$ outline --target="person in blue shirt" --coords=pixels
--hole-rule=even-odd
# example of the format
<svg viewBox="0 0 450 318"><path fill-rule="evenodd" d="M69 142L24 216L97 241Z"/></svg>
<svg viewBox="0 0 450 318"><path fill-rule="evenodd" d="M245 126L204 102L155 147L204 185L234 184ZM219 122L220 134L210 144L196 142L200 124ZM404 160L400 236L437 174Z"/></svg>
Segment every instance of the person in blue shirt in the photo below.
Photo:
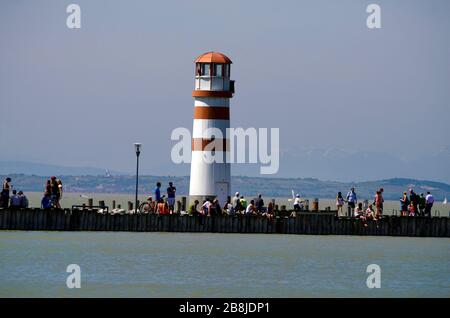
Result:
<svg viewBox="0 0 450 318"><path fill-rule="evenodd" d="M172 182L169 182L169 186L167 189L167 199L169 207L169 211L172 212L174 212L175 203L176 191L176 187L174 187Z"/></svg>
<svg viewBox="0 0 450 318"><path fill-rule="evenodd" d="M161 187L161 183L159 182L157 182L156 187L154 191L155 195L155 199L157 203L158 202L161 200L161 193L160 189Z"/></svg>
<svg viewBox="0 0 450 318"><path fill-rule="evenodd" d="M44 209L50 209L52 206L52 202L49 194L45 193L44 196L41 201L41 208Z"/></svg>
<svg viewBox="0 0 450 318"><path fill-rule="evenodd" d="M352 187L348 193L346 197L348 205L348 216L351 217L353 216L353 213L357 203L357 197L355 191L356 190Z"/></svg>
<svg viewBox="0 0 450 318"><path fill-rule="evenodd" d="M10 199L10 207L15 208L20 208L20 199L19 195L18 195L16 190L13 190L13 194L11 198Z"/></svg>

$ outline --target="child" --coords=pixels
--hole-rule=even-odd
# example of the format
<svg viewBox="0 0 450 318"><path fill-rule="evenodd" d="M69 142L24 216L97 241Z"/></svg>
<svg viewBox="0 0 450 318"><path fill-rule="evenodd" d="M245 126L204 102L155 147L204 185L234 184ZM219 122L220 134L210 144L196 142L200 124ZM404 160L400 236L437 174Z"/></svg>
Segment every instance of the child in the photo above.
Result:
<svg viewBox="0 0 450 318"><path fill-rule="evenodd" d="M345 201L344 200L341 192L338 192L336 199L337 212L338 216L344 216L343 213L343 206Z"/></svg>

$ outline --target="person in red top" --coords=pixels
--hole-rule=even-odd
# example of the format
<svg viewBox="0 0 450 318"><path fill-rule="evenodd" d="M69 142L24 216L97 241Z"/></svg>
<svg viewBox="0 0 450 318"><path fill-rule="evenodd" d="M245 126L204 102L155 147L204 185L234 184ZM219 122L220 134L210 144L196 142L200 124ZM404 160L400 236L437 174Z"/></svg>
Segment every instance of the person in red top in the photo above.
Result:
<svg viewBox="0 0 450 318"><path fill-rule="evenodd" d="M45 186L45 194L48 194L46 195L51 196L52 189L51 188L51 183L50 179L48 179Z"/></svg>
<svg viewBox="0 0 450 318"><path fill-rule="evenodd" d="M382 192L383 191L379 190L376 192L375 199L375 203L374 201L376 208L376 217L379 218L381 217L383 208L383 204L384 200L382 196Z"/></svg>
<svg viewBox="0 0 450 318"><path fill-rule="evenodd" d="M167 204L167 202L166 204L162 198L158 203L157 206L157 211L160 215L164 215L169 214L169 210Z"/></svg>
<svg viewBox="0 0 450 318"><path fill-rule="evenodd" d="M409 216L415 216L417 212L416 207L412 201L409 206Z"/></svg>

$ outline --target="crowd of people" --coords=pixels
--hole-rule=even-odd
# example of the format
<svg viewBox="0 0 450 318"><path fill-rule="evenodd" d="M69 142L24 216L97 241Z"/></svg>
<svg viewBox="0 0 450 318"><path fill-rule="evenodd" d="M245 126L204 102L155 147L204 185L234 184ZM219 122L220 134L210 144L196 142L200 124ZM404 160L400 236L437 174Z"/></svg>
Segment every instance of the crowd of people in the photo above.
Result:
<svg viewBox="0 0 450 318"><path fill-rule="evenodd" d="M419 195L415 193L413 189L409 189L409 198L406 191L400 199L400 210L402 216L424 216L431 217L431 210L434 203L434 198L432 194L428 191L426 195L423 192Z"/></svg>
<svg viewBox="0 0 450 318"><path fill-rule="evenodd" d="M7 177L3 182L1 195L0 196L0 207L5 208L29 208L29 201L27 197L22 190L18 191L13 187L11 178ZM53 176L46 182L43 197L41 201L41 208L45 209L54 208L61 209L60 201L62 197L63 189L62 185L62 181Z"/></svg>
<svg viewBox="0 0 450 318"><path fill-rule="evenodd" d="M269 219L273 219L274 215L274 207L272 202L265 206L264 201L260 193L257 198L250 200L250 202L242 195L238 192L236 192L234 197L228 200L222 205L217 197L206 198L201 202L197 199L194 200L184 212L191 215L198 216L247 215L260 215L268 218ZM163 215L178 213L175 209L176 197L176 188L171 181L166 190L166 195L162 195L161 190L162 185L161 182L156 182L156 187L153 192L153 196L149 196L146 201L141 205L140 212L147 213L155 213Z"/></svg>
<svg viewBox="0 0 450 318"><path fill-rule="evenodd" d="M265 217L270 220L273 220L274 216L274 207L272 202L265 206L261 193L255 198L250 200L250 202L242 195L238 192L236 192L232 199L228 199L222 206L217 198L211 199L207 198L200 204L199 200L195 200L189 207L187 212L191 215L206 216L223 216L227 215L232 216L238 215L255 216L260 216Z"/></svg>
<svg viewBox="0 0 450 318"><path fill-rule="evenodd" d="M156 187L153 192L154 198L151 196L148 197L146 202L142 203L142 212L148 212L162 214L162 215L167 214L172 214L175 212L175 208L176 188L173 184L173 182L169 182L169 185L166 190L167 196L161 194L161 189L162 185L161 182L157 182Z"/></svg>
<svg viewBox="0 0 450 318"><path fill-rule="evenodd" d="M266 206L261 194L249 201L244 196L237 192L222 205L216 197L206 198L201 202L197 199L184 211L190 215L209 216L234 215L262 216L272 220L276 214L274 204L271 200ZM336 197L336 210L337 216L353 217L363 221L372 220L377 221L383 216L384 204L383 187L376 191L372 201L358 202L358 198L353 186L344 197L340 191ZM152 195L139 208L140 212L148 213L167 214L176 213L176 187L170 181L163 196L161 189L162 183L158 181ZM434 202L434 197L430 192L418 194L412 188L407 192L405 191L400 199L400 215L413 217L418 216L431 217L431 212ZM0 198L0 208L27 208L29 204L28 200L24 193L13 188L11 177L7 177L3 182ZM43 197L41 201L41 208L45 209L54 208L61 209L60 202L63 195L62 181L53 176L46 181ZM296 212L304 210L307 200L302 199L298 193L293 200L293 210L290 214L291 218L296 216ZM344 207L347 203L347 215L344 214Z"/></svg>
<svg viewBox="0 0 450 318"><path fill-rule="evenodd" d="M383 195L384 191L383 187L376 191L373 202L364 207L362 202L358 202L357 196L354 188L351 188L344 199L341 192L338 192L336 198L337 216L344 216L343 211L344 204L347 203L347 216L352 217L359 218L362 220L369 220L367 219L377 220L382 217L384 208L384 200ZM418 216L431 217L431 212L434 202L434 196L428 191L426 195L423 193L417 195L411 187L409 190L409 197L407 192L404 192L402 197L400 199L400 210L401 216L412 216L410 217Z"/></svg>
<svg viewBox="0 0 450 318"><path fill-rule="evenodd" d="M47 180L45 185L43 197L41 201L41 208L45 209L54 208L61 209L60 201L62 200L63 190L62 181L54 176Z"/></svg>
<svg viewBox="0 0 450 318"><path fill-rule="evenodd" d="M29 204L28 198L26 196L23 191L19 190L13 189L13 185L11 184L12 180L9 177L4 180L2 187L2 191L0 197L0 207L5 208L28 208ZM12 191L12 195L10 195L11 193Z"/></svg>

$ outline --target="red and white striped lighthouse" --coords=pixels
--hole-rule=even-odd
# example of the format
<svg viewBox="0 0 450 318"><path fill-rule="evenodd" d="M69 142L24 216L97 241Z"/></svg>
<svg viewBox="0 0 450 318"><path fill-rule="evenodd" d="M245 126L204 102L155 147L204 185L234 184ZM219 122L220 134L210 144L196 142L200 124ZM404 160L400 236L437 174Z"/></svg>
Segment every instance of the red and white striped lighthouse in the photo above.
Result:
<svg viewBox="0 0 450 318"><path fill-rule="evenodd" d="M196 65L195 72L195 88L192 94L194 98L194 114L192 140L192 155L189 193L191 201L196 199L200 200L217 197L222 206L230 194L230 163L226 161L228 151L227 130L230 126L230 99L234 92L234 81L230 81L230 68L232 61L222 53L214 52L209 52L199 56L195 61ZM206 155L213 155L217 158L221 158L223 162L209 162L205 159ZM220 130L221 134L217 138L210 133L211 129Z"/></svg>

